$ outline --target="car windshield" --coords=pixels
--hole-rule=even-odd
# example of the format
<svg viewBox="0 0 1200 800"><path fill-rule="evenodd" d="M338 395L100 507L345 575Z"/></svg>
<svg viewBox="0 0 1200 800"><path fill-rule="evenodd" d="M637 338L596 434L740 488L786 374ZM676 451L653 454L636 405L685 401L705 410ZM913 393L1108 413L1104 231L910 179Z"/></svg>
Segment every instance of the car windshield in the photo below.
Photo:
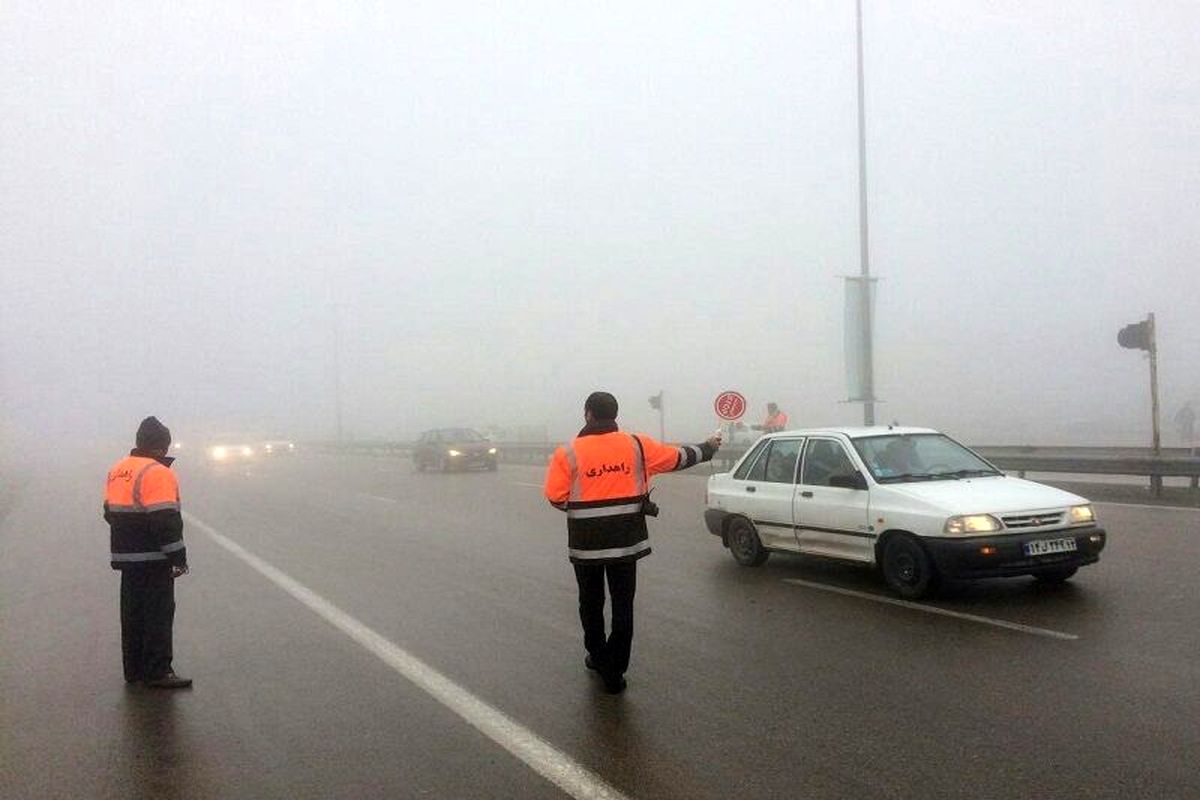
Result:
<svg viewBox="0 0 1200 800"><path fill-rule="evenodd" d="M475 431L470 429L456 428L451 429L443 429L441 432L441 440L447 442L476 442L483 441L483 437Z"/></svg>
<svg viewBox="0 0 1200 800"><path fill-rule="evenodd" d="M895 483L931 480L948 480L999 474L996 470L969 450L943 434L894 434L853 439L854 446L878 483Z"/></svg>

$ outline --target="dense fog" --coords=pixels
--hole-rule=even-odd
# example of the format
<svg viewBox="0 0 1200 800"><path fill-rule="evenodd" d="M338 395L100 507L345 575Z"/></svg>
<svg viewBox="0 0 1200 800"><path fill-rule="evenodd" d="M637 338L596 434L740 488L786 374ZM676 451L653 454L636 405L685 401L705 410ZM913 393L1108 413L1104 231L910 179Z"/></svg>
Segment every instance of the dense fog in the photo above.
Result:
<svg viewBox="0 0 1200 800"><path fill-rule="evenodd" d="M858 272L858 173L854 2L775 3L559 3L49 4L11 1L0 16L0 405L5 450L129 438L141 417L155 413L184 441L232 431L316 441L334 437L339 381L345 437L407 439L437 424L526 428L558 440L577 429L586 393L605 388L621 398L623 425L658 433L648 396L664 391L667 438L693 439L716 427L711 401L724 388L746 394L752 423L776 400L797 426L861 422L862 405L845 403L842 276ZM876 376L879 420L940 427L974 443L1148 444L1150 409L1147 356L1117 347L1118 328L1157 313L1165 444L1177 443L1172 417L1188 400L1200 407L1200 229L1195 220L1200 187L1200 6L1190 2L866 2L864 16L870 253L877 285Z"/></svg>

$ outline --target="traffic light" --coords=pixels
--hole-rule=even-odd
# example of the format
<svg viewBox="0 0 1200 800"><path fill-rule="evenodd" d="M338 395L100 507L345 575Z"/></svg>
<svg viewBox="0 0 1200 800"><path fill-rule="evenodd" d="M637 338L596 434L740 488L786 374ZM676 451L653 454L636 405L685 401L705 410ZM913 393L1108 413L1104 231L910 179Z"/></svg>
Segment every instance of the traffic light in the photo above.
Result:
<svg viewBox="0 0 1200 800"><path fill-rule="evenodd" d="M651 408L657 410L662 410L662 394L661 392L657 395L655 395L648 398L649 402Z"/></svg>
<svg viewBox="0 0 1200 800"><path fill-rule="evenodd" d="M1126 325L1118 333L1118 342L1121 347L1131 349L1138 349L1148 351L1152 350L1153 346L1152 330L1149 319L1141 322Z"/></svg>

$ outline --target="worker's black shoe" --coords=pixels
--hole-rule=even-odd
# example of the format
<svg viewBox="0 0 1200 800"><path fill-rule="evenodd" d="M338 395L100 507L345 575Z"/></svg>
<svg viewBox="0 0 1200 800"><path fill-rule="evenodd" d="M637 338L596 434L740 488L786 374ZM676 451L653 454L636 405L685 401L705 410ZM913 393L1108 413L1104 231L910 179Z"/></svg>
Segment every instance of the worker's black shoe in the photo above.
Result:
<svg viewBox="0 0 1200 800"><path fill-rule="evenodd" d="M192 679L181 677L172 672L169 672L158 678L145 681L145 685L150 688L173 689L179 689L191 687L193 683Z"/></svg>
<svg viewBox="0 0 1200 800"><path fill-rule="evenodd" d="M585 665L587 669L595 671L600 670L596 663L591 654L585 655Z"/></svg>
<svg viewBox="0 0 1200 800"><path fill-rule="evenodd" d="M623 676L604 676L604 687L606 692L614 695L619 694L625 690L627 683Z"/></svg>

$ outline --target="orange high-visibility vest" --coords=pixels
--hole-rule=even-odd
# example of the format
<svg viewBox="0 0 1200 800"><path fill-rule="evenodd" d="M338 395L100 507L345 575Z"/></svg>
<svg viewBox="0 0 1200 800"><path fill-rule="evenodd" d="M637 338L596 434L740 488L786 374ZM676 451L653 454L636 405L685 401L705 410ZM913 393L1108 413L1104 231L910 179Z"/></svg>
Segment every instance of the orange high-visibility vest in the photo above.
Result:
<svg viewBox="0 0 1200 800"><path fill-rule="evenodd" d="M769 416L763 425L763 429L768 432L781 431L786 430L788 425L789 419L787 414L782 411L778 411L773 415Z"/></svg>
<svg viewBox="0 0 1200 800"><path fill-rule="evenodd" d="M179 486L174 472L165 464L153 458L137 455L131 455L116 463L109 471L105 491L104 516L110 525L111 566L115 569L139 568L157 563L185 567L187 563L186 549L183 541Z"/></svg>
<svg viewBox="0 0 1200 800"><path fill-rule="evenodd" d="M702 448L696 445L674 446L662 444L648 437L614 431L580 436L555 451L548 468L544 488L546 499L567 512L569 557L573 563L614 563L638 559L651 553L642 507L649 492L649 479L656 474L686 468L706 458Z"/></svg>
<svg viewBox="0 0 1200 800"><path fill-rule="evenodd" d="M180 509L179 486L172 470L152 458L136 456L128 456L120 461L109 471L105 494L105 507L111 512L146 513L166 509Z"/></svg>

